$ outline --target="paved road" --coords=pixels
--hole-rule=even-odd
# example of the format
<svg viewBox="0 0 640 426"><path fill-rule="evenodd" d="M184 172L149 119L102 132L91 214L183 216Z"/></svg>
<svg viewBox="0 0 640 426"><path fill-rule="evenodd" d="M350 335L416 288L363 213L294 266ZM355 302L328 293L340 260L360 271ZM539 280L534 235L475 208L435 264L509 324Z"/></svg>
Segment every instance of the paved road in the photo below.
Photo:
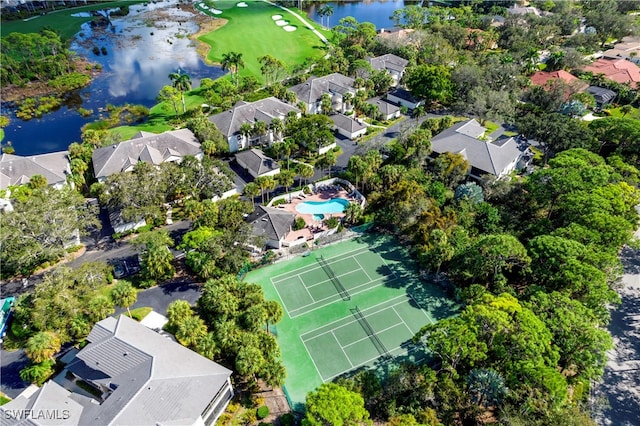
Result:
<svg viewBox="0 0 640 426"><path fill-rule="evenodd" d="M195 283L188 281L179 281L170 283L144 290L138 293L137 301L130 309L142 307L152 307L154 311L165 316L169 304L176 300L187 300L192 306L197 301L201 294L201 284ZM119 314L125 311L124 309L117 309L115 315Z"/></svg>
<svg viewBox="0 0 640 426"><path fill-rule="evenodd" d="M23 350L22 349L11 352L0 350L0 390L12 399L18 396L29 384L22 381L19 375L19 371L28 365L28 360Z"/></svg>
<svg viewBox="0 0 640 426"><path fill-rule="evenodd" d="M640 252L626 247L621 253L621 258L624 266L623 287L619 292L622 300L621 305L613 311L609 330L614 340L614 349L608 353L608 361L602 382L594 386L593 399L595 420L599 425L632 426L640 425Z"/></svg>

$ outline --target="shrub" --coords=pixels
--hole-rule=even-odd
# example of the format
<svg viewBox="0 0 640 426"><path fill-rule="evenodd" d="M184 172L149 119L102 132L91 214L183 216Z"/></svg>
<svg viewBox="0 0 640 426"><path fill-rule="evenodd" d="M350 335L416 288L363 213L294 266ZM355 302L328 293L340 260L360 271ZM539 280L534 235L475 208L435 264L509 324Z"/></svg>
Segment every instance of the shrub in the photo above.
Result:
<svg viewBox="0 0 640 426"><path fill-rule="evenodd" d="M339 221L338 219L334 217L331 217L325 220L325 224L331 229L337 227L339 223Z"/></svg>
<svg viewBox="0 0 640 426"><path fill-rule="evenodd" d="M241 419L242 424L249 425L250 425L256 422L257 420L256 416L256 412L252 411L246 411L246 412L242 414Z"/></svg>
<svg viewBox="0 0 640 426"><path fill-rule="evenodd" d="M285 198L275 200L272 204L272 206L275 206L287 203Z"/></svg>
<svg viewBox="0 0 640 426"><path fill-rule="evenodd" d="M266 418L269 414L269 410L267 406L263 405L256 410L256 415L259 420Z"/></svg>
<svg viewBox="0 0 640 426"><path fill-rule="evenodd" d="M302 190L304 194L310 194L311 191L309 187L307 186L303 187L303 190Z"/></svg>
<svg viewBox="0 0 640 426"><path fill-rule="evenodd" d="M299 217L295 219L295 221L293 229L295 231L303 229L306 225L306 223L303 218Z"/></svg>
<svg viewBox="0 0 640 426"><path fill-rule="evenodd" d="M279 417L279 421L282 426L294 426L295 422L295 416L291 413L285 413Z"/></svg>

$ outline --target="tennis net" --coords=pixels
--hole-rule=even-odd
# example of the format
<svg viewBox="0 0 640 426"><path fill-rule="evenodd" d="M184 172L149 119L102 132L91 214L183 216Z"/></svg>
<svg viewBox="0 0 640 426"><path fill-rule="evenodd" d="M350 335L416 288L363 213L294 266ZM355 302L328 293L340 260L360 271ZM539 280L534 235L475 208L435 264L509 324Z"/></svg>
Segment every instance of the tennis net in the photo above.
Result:
<svg viewBox="0 0 640 426"><path fill-rule="evenodd" d="M369 323L358 307L355 307L350 309L350 310L371 340L375 347L381 355L387 357L391 357L390 353L386 347L382 342L374 331Z"/></svg>
<svg viewBox="0 0 640 426"><path fill-rule="evenodd" d="M329 277L342 299L345 301L352 300L349 294L345 288L336 276L323 256L323 255L318 256L318 261L325 272Z"/></svg>

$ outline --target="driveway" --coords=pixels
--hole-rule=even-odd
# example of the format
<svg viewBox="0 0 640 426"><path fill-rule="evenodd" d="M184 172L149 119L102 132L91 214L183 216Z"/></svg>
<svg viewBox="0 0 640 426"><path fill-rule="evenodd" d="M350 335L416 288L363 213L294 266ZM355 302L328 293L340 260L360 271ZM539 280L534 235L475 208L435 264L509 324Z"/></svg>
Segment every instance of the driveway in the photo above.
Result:
<svg viewBox="0 0 640 426"><path fill-rule="evenodd" d="M187 300L192 306L197 301L201 294L201 284L196 283L184 280L165 284L141 291L138 294L137 301L130 309L141 307L151 307L156 312L165 316L169 304L176 300ZM117 308L114 316L126 311L126 309Z"/></svg>
<svg viewBox="0 0 640 426"><path fill-rule="evenodd" d="M10 352L3 349L0 352L0 390L12 399L16 397L25 389L30 385L25 382L23 382L19 375L19 371L28 365L28 359L22 349Z"/></svg>

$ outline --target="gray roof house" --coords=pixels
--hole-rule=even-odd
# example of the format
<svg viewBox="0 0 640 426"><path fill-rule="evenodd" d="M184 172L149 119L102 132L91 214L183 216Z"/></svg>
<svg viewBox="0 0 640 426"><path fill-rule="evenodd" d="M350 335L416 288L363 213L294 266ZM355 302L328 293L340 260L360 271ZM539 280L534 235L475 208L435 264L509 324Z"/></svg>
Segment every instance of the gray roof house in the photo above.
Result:
<svg viewBox="0 0 640 426"><path fill-rule="evenodd" d="M386 70L390 74L394 81L393 86L397 86L398 83L402 78L409 61L394 54L386 54L376 57L370 57L366 59L374 70Z"/></svg>
<svg viewBox="0 0 640 426"><path fill-rule="evenodd" d="M423 100L416 99L411 92L405 89L401 88L396 88L387 94L387 101L391 102L401 107L404 106L412 110L423 104Z"/></svg>
<svg viewBox="0 0 640 426"><path fill-rule="evenodd" d="M587 90L589 94L593 95L596 102L596 106L601 109L605 105L610 103L616 98L617 94L612 90L599 87L595 86L589 86Z"/></svg>
<svg viewBox="0 0 640 426"><path fill-rule="evenodd" d="M166 162L181 161L184 156L190 155L202 158L200 144L193 133L188 129L180 129L157 134L141 131L128 141L123 142L94 150L92 157L93 163L94 175L99 182L103 182L111 174L132 170L136 163L140 161L146 162L156 165Z"/></svg>
<svg viewBox="0 0 640 426"><path fill-rule="evenodd" d="M252 226L254 236L261 237L266 239L265 245L270 248L279 249L283 246L283 243L287 235L291 230L296 216L292 213L274 208L261 206L257 206L256 210L249 215L245 220Z"/></svg>
<svg viewBox="0 0 640 426"><path fill-rule="evenodd" d="M231 371L133 320L123 315L117 319L110 317L97 323L87 338L90 343L77 353L75 357L61 374L66 380L57 378L47 383L30 396L22 395L0 408L3 413L0 424L55 425L213 425L234 395L230 380ZM67 371L72 375L75 381L81 381L95 389L95 395L79 391L76 384L68 390L64 386L69 381ZM47 417L40 418L33 416L20 422L16 421L15 414L45 412L56 414L52 420Z"/></svg>
<svg viewBox="0 0 640 426"><path fill-rule="evenodd" d="M334 123L334 127L340 134L349 139L355 139L365 134L367 130L367 127L359 121L352 118L343 114L337 113L339 114L334 114L329 117Z"/></svg>
<svg viewBox="0 0 640 426"><path fill-rule="evenodd" d="M0 189L5 189L10 186L25 184L29 182L32 176L37 175L44 177L49 185L59 188L67 183L67 176L71 173L69 155L69 151L60 151L51 153L24 157L10 154L4 154L0 155Z"/></svg>
<svg viewBox="0 0 640 426"><path fill-rule="evenodd" d="M366 100L366 102L377 107L381 115L383 120L388 120L400 117L400 108L396 105L391 103L386 100L379 98L374 98Z"/></svg>
<svg viewBox="0 0 640 426"><path fill-rule="evenodd" d="M499 177L503 177L515 169L522 154L515 139L504 137L494 141L482 140L481 138L487 130L474 119L457 123L432 138L431 145L434 153L439 154L446 152L461 154L468 160L471 166L470 176L478 178L484 174L490 174Z"/></svg>
<svg viewBox="0 0 640 426"><path fill-rule="evenodd" d="M313 114L321 112L321 99L324 94L329 94L332 99L332 109L335 111L345 112L347 107L343 100L343 94L348 93L355 95L356 91L354 85L356 81L352 78L338 73L334 73L321 77L311 77L306 81L300 84L294 86L289 89L295 94L298 101L303 102L306 106L308 113Z"/></svg>
<svg viewBox="0 0 640 426"><path fill-rule="evenodd" d="M242 101L238 102L231 110L216 114L209 117L209 120L214 123L228 140L230 153L246 148L258 138L250 139L250 136L241 135L240 131L242 124L247 123L253 125L259 120L269 125L274 118L284 120L291 111L301 114L298 109L274 97L270 97L258 101L249 103ZM269 144L281 139L281 135L275 135L270 131L266 136Z"/></svg>
<svg viewBox="0 0 640 426"><path fill-rule="evenodd" d="M253 148L253 149L248 150L237 153L235 156L237 163L249 173L254 179L261 176L272 176L278 174L280 171L280 166L276 161L264 154L261 150Z"/></svg>

